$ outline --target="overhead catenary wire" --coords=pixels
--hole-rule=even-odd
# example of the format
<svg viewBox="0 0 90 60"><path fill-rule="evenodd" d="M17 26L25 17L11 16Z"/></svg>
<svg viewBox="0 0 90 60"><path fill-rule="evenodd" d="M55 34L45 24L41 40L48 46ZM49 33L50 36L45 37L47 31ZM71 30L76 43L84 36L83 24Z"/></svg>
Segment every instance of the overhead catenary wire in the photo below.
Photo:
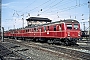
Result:
<svg viewBox="0 0 90 60"><path fill-rule="evenodd" d="M84 6L84 5L87 5L87 3L82 3L83 4L77 5L77 6L72 6L67 8L63 8L66 9L66 10L63 11L66 11L69 10ZM61 12L63 12L62 10ZM63 9L62 9L63 10Z"/></svg>
<svg viewBox="0 0 90 60"><path fill-rule="evenodd" d="M25 9L29 7L37 1L35 0L34 1L27 5L27 6L23 8L18 12L21 12Z"/></svg>
<svg viewBox="0 0 90 60"><path fill-rule="evenodd" d="M59 5L61 6L54 7L56 8L66 5L71 4L69 3L74 2L74 0L69 0L71 1L65 1L64 4Z"/></svg>
<svg viewBox="0 0 90 60"><path fill-rule="evenodd" d="M40 5L30 10L31 11L37 8L39 8L39 6L41 6L49 2L50 1L52 0L49 0ZM55 4L52 6L50 7L54 7L63 1L64 0L61 0L61 1L56 4ZM17 12L15 13L19 16L18 12L21 12L13 9L11 9ZM57 1L55 0L52 2L51 1L51 5L54 1ZM33 0L32 4L34 2ZM30 6L25 6L28 7Z"/></svg>
<svg viewBox="0 0 90 60"><path fill-rule="evenodd" d="M41 13L39 12L40 15L43 15L45 12L48 12L50 10L53 10L49 8L55 8L54 10L57 8L58 8L59 5L60 5L60 7L66 5L66 4L70 4L71 2L74 2L74 0L66 1L64 2L64 0L62 0L63 3L61 3L61 1L49 7L48 9L46 9L47 11L44 11L45 8L43 8L43 11L41 11ZM58 18L60 17L57 14ZM54 1L52 3L53 3ZM63 4L63 3L65 3ZM51 5L51 4L50 4ZM49 6L49 5L48 5ZM54 12L54 11L53 11Z"/></svg>
<svg viewBox="0 0 90 60"><path fill-rule="evenodd" d="M69 8L65 10L63 10L58 13L58 17L59 15L60 14L64 12L67 11L80 7L87 5L87 3L83 3L81 4L76 6L76 5L71 8ZM53 13L49 13L49 12L44 14L47 14L45 16L49 17L48 16L48 14L51 16L56 15L57 17L56 13L58 12ZM59 17L59 18L60 18L61 17Z"/></svg>
<svg viewBox="0 0 90 60"><path fill-rule="evenodd" d="M73 5L71 8L69 7L61 9L60 10L63 10L61 11L62 13L64 9L64 11L65 11L73 9ZM12 10L16 11L17 16L19 16L18 11L17 11L13 9ZM58 5L59 1L56 5L55 3L53 6L50 7L53 7L57 5ZM44 3L51 1L52 0L49 0ZM55 11L59 11L59 9L57 10ZM56 0L52 1L54 2ZM26 7L28 7L27 5ZM51 12L53 12L52 10ZM61 0L61 1L62 1L63 0ZM34 2L34 1L33 0L33 2ZM79 3L80 5L80 2ZM42 5L42 4L41 3L41 5ZM40 5L39 4L39 6L40 6ZM38 6L37 7L38 9ZM49 11L49 13L50 13L50 12ZM56 13L57 13L58 12L56 12Z"/></svg>
<svg viewBox="0 0 90 60"><path fill-rule="evenodd" d="M60 1L52 6L51 6L46 10L42 12L45 12L52 8L53 7L54 7L63 1L64 0L60 0Z"/></svg>
<svg viewBox="0 0 90 60"><path fill-rule="evenodd" d="M49 2L50 1L52 0L49 0L45 2L34 8L30 10L28 11L30 11L34 10L43 5Z"/></svg>
<svg viewBox="0 0 90 60"><path fill-rule="evenodd" d="M19 16L20 14L18 13L22 12L23 13L22 11L24 11L22 10L32 5L36 0L34 0L34 1L22 9L20 10L13 9L8 6L5 6L8 8L14 11L13 16L16 14Z"/></svg>
<svg viewBox="0 0 90 60"><path fill-rule="evenodd" d="M58 10L58 14L63 12L66 11L73 9L75 9L79 7L81 7L85 5L87 5L87 3L83 3L79 5L76 5L64 8L56 10L56 12L55 13L51 13L55 11L53 11L45 13L48 14L52 15L56 13L57 13ZM60 10L61 10L61 11L60 12Z"/></svg>
<svg viewBox="0 0 90 60"><path fill-rule="evenodd" d="M65 4L69 4L74 1L74 0L71 1L71 0L57 7L54 8L58 8L58 7L64 6ZM50 10L49 8L47 11L43 11L44 14L46 12ZM54 11L57 11L57 10L54 10ZM53 7L50 7L53 8ZM58 9L59 10L59 9Z"/></svg>
<svg viewBox="0 0 90 60"><path fill-rule="evenodd" d="M55 3L56 0L55 0L53 1L49 4L44 7L43 9L42 7L42 12L44 13L49 10L51 9L49 8L52 8L56 6L65 0L61 0L57 3L49 7L48 9L44 10L45 8L54 3ZM39 13L40 9L37 13L39 14L37 15L40 15L40 11Z"/></svg>
<svg viewBox="0 0 90 60"><path fill-rule="evenodd" d="M41 9L44 9L55 2L57 0L55 0L53 1L47 5L43 8Z"/></svg>
<svg viewBox="0 0 90 60"><path fill-rule="evenodd" d="M80 5L80 0L79 1L79 7Z"/></svg>
<svg viewBox="0 0 90 60"><path fill-rule="evenodd" d="M27 13L30 14L30 11L32 11L40 7L41 6L42 6L51 1L52 0L49 0L45 2L36 7L32 9L27 12L22 13L25 14ZM28 6L27 5L27 7L28 7Z"/></svg>
<svg viewBox="0 0 90 60"><path fill-rule="evenodd" d="M55 3L57 0L54 0L54 1L52 0L52 2L51 2L44 7L42 8L39 11L36 12L39 13L39 11L42 11L43 12L44 9L50 6L49 5L52 5L52 7L54 7L54 5L56 5L61 2L59 2L53 5L52 4ZM50 7L51 7L51 6Z"/></svg>
<svg viewBox="0 0 90 60"><path fill-rule="evenodd" d="M54 4L53 6L50 7L53 7L59 4ZM47 1L45 2L43 4L50 1L50 0ZM36 8L39 8L38 6ZM61 9L61 10L64 10L64 9ZM62 2L63 0L61 0ZM27 5L26 7L28 7ZM55 1L55 0L53 2ZM17 14L18 15L18 13ZM58 3L59 3L59 2ZM41 4L42 5L42 4ZM40 6L40 5L39 6ZM70 7L69 8L70 8ZM66 9L66 8L65 8ZM14 10L14 9L13 10ZM15 11L16 11L16 10ZM18 11L17 11L18 12ZM53 12L53 11L52 12ZM50 12L49 12L50 13Z"/></svg>
<svg viewBox="0 0 90 60"><path fill-rule="evenodd" d="M53 4L56 0L53 1L49 3L49 4L42 8L40 8L42 9L36 12L39 13L39 11L44 11L42 10L48 7L48 6ZM41 14L36 15L39 16Z"/></svg>
<svg viewBox="0 0 90 60"><path fill-rule="evenodd" d="M19 16L21 16L17 13L20 12L21 12L26 8L30 6L34 3L35 3L36 0L34 0L34 1L30 3L30 4L18 11L13 9L11 10L14 10L13 17L16 13L18 17Z"/></svg>

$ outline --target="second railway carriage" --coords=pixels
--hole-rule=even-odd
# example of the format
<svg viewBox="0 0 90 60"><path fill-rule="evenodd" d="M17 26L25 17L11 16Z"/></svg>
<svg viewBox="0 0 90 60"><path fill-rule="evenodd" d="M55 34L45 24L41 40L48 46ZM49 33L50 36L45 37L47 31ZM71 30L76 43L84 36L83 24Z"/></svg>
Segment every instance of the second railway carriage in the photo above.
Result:
<svg viewBox="0 0 90 60"><path fill-rule="evenodd" d="M70 19L66 19L68 20L63 20L55 22L48 23L40 25L35 26L31 27L33 26L21 29L10 30L6 32L5 32L4 36L6 37L13 38L18 38L16 39L20 38L24 39L27 38L32 39L36 41L45 41L49 43L58 43L68 45L76 44L77 40L81 37L80 25L78 21L76 20Z"/></svg>

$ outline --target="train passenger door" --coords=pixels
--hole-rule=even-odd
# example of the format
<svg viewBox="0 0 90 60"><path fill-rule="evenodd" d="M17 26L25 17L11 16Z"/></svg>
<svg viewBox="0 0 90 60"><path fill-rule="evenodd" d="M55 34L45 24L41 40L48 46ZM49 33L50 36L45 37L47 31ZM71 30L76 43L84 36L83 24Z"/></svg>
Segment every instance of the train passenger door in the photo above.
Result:
<svg viewBox="0 0 90 60"><path fill-rule="evenodd" d="M40 34L40 38L41 36L41 27L39 30Z"/></svg>
<svg viewBox="0 0 90 60"><path fill-rule="evenodd" d="M59 25L60 37L64 37L61 35L64 34L62 30L62 24Z"/></svg>
<svg viewBox="0 0 90 60"><path fill-rule="evenodd" d="M58 26L54 25L54 35L56 38L57 34L56 29L57 31L57 27Z"/></svg>
<svg viewBox="0 0 90 60"><path fill-rule="evenodd" d="M59 24L56 26L57 30L56 28L57 33L57 37L62 37L61 26L61 24Z"/></svg>

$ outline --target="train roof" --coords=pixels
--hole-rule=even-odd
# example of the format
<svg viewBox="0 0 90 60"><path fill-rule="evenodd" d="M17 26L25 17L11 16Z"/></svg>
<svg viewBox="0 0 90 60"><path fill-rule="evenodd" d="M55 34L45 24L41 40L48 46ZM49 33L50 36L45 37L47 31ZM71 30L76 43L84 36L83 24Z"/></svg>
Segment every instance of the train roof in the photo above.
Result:
<svg viewBox="0 0 90 60"><path fill-rule="evenodd" d="M31 28L39 26L43 26L51 24L57 24L61 22L68 23L80 23L76 20L72 19L65 19L67 20L62 20L54 22L44 24L40 25L32 26L28 27L28 26L25 28Z"/></svg>
<svg viewBox="0 0 90 60"><path fill-rule="evenodd" d="M31 17L25 20L30 21L41 21L50 22L53 21L47 18L37 17L36 17Z"/></svg>
<svg viewBox="0 0 90 60"><path fill-rule="evenodd" d="M54 22L48 23L51 24L63 22L66 23L80 23L76 20L70 19L65 19L67 20L62 20Z"/></svg>
<svg viewBox="0 0 90 60"><path fill-rule="evenodd" d="M80 23L76 20L72 19L65 19L67 20L62 20L59 22L71 23Z"/></svg>

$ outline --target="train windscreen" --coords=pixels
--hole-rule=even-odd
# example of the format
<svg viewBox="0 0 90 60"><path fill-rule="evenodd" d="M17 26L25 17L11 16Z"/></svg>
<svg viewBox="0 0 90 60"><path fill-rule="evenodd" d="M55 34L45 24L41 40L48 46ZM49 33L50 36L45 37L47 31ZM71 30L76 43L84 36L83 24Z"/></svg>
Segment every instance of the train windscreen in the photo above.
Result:
<svg viewBox="0 0 90 60"><path fill-rule="evenodd" d="M69 28L70 30L73 29L78 30L79 29L79 25L77 24L68 24L66 25L68 30Z"/></svg>
<svg viewBox="0 0 90 60"><path fill-rule="evenodd" d="M67 29L72 29L72 24L67 24Z"/></svg>
<svg viewBox="0 0 90 60"><path fill-rule="evenodd" d="M78 29L79 28L78 24L74 24L74 29Z"/></svg>

